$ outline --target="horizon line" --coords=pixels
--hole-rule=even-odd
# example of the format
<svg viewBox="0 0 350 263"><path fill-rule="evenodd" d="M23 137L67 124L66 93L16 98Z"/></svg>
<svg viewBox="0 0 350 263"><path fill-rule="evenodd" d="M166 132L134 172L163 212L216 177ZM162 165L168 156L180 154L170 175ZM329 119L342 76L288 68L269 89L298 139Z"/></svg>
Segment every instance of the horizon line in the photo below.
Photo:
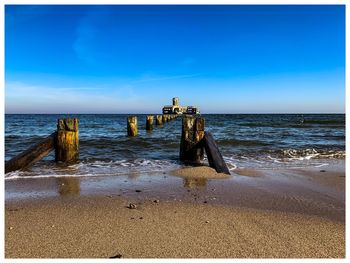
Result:
<svg viewBox="0 0 350 263"><path fill-rule="evenodd" d="M66 115L74 115L72 114L81 115L103 115L101 114L108 115L126 115L130 114L143 115L163 115L163 113L6 113L5 111L5 115L61 115L59 114ZM346 112L341 113L339 112L321 112L323 113L317 112L302 112L288 113L282 112L278 113L274 112L258 113L217 113L213 112L211 113L205 113L197 114L198 115L211 115L209 114L216 115L250 115L255 114L253 115L278 114L291 114L289 115L296 114L306 114L304 115L310 114L308 115L315 114L346 114ZM190 114L181 114L178 116L187 115L192 115ZM173 114L167 114L170 115L175 115Z"/></svg>

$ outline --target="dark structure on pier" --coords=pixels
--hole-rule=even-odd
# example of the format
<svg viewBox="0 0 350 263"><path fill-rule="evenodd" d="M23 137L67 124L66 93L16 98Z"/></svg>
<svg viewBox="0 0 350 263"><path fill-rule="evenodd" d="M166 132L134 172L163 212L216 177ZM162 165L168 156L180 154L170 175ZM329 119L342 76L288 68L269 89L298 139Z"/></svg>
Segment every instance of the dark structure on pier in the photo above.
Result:
<svg viewBox="0 0 350 263"><path fill-rule="evenodd" d="M199 108L194 106L180 106L179 103L179 98L175 97L172 100L172 105L168 105L163 107L163 114L200 114Z"/></svg>

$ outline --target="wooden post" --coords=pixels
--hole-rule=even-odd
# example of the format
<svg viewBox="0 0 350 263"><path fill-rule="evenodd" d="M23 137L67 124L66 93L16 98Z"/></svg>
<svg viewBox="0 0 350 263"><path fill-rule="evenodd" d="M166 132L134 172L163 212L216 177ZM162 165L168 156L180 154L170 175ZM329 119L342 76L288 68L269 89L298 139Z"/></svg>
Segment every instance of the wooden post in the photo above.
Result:
<svg viewBox="0 0 350 263"><path fill-rule="evenodd" d="M146 118L146 130L150 131L153 130L154 116L152 115L147 115Z"/></svg>
<svg viewBox="0 0 350 263"><path fill-rule="evenodd" d="M73 119L68 118L64 119L58 119L57 132L57 138L55 148L55 162L73 162L77 160L79 156L79 136L78 123L78 119L74 118Z"/></svg>
<svg viewBox="0 0 350 263"><path fill-rule="evenodd" d="M166 114L165 116L163 113L162 117L162 121L163 123L167 122Z"/></svg>
<svg viewBox="0 0 350 263"><path fill-rule="evenodd" d="M186 163L193 164L200 164L204 157L204 146L202 140L204 137L204 130L205 122L204 118L198 117L196 118L192 116L186 116L183 118L182 129L182 133L180 147L180 160Z"/></svg>
<svg viewBox="0 0 350 263"><path fill-rule="evenodd" d="M40 160L51 152L54 148L55 140L56 140L57 132L55 132L43 139L22 153L14 157L10 160L5 162L5 173L6 173L21 169L28 167L32 165L36 162Z"/></svg>
<svg viewBox="0 0 350 263"><path fill-rule="evenodd" d="M215 168L216 172L221 173L230 174L229 170L225 162L211 133L207 132L205 132L204 141L206 153L210 167Z"/></svg>
<svg viewBox="0 0 350 263"><path fill-rule="evenodd" d="M163 121L162 123L162 115L156 115L156 125L162 125Z"/></svg>
<svg viewBox="0 0 350 263"><path fill-rule="evenodd" d="M137 118L136 116L129 116L127 120L127 130L128 136L137 136L138 133Z"/></svg>

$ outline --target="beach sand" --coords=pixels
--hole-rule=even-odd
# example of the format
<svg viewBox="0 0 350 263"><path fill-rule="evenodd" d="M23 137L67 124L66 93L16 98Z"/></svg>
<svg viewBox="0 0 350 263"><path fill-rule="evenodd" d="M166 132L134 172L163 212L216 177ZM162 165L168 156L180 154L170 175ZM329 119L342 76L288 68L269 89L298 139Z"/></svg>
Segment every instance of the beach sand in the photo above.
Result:
<svg viewBox="0 0 350 263"><path fill-rule="evenodd" d="M271 170L257 171L264 175L257 177L242 176L233 174L230 178L217 180L204 178L184 178L167 175L144 175L137 177L123 177L59 178L8 180L5 184L6 195L5 210L5 258L107 258L111 257L134 258L301 258L344 258L345 251L345 171L324 171L316 170ZM197 172L203 174L203 168Z"/></svg>
<svg viewBox="0 0 350 263"><path fill-rule="evenodd" d="M184 177L189 178L197 178L216 179L227 178L230 176L229 175L222 173L217 173L213 168L205 166L200 166L198 167L192 167L175 170L176 171L171 172L171 175Z"/></svg>

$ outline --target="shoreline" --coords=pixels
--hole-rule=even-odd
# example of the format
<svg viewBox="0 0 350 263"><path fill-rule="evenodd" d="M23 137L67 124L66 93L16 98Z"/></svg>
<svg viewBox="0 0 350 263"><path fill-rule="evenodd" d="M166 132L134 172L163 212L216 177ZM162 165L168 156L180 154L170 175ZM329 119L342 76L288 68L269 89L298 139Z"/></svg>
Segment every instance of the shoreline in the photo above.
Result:
<svg viewBox="0 0 350 263"><path fill-rule="evenodd" d="M32 257L36 258L47 257L111 257L118 253L125 257L177 257L215 257L219 258L256 257L318 257L345 257L345 169L340 165L323 169L259 170L250 175L251 171L244 171L242 176L233 172L229 178L213 179L202 177L180 177L167 174L94 177L72 177L5 180L5 258ZM130 203L135 204L137 209L126 208Z"/></svg>

